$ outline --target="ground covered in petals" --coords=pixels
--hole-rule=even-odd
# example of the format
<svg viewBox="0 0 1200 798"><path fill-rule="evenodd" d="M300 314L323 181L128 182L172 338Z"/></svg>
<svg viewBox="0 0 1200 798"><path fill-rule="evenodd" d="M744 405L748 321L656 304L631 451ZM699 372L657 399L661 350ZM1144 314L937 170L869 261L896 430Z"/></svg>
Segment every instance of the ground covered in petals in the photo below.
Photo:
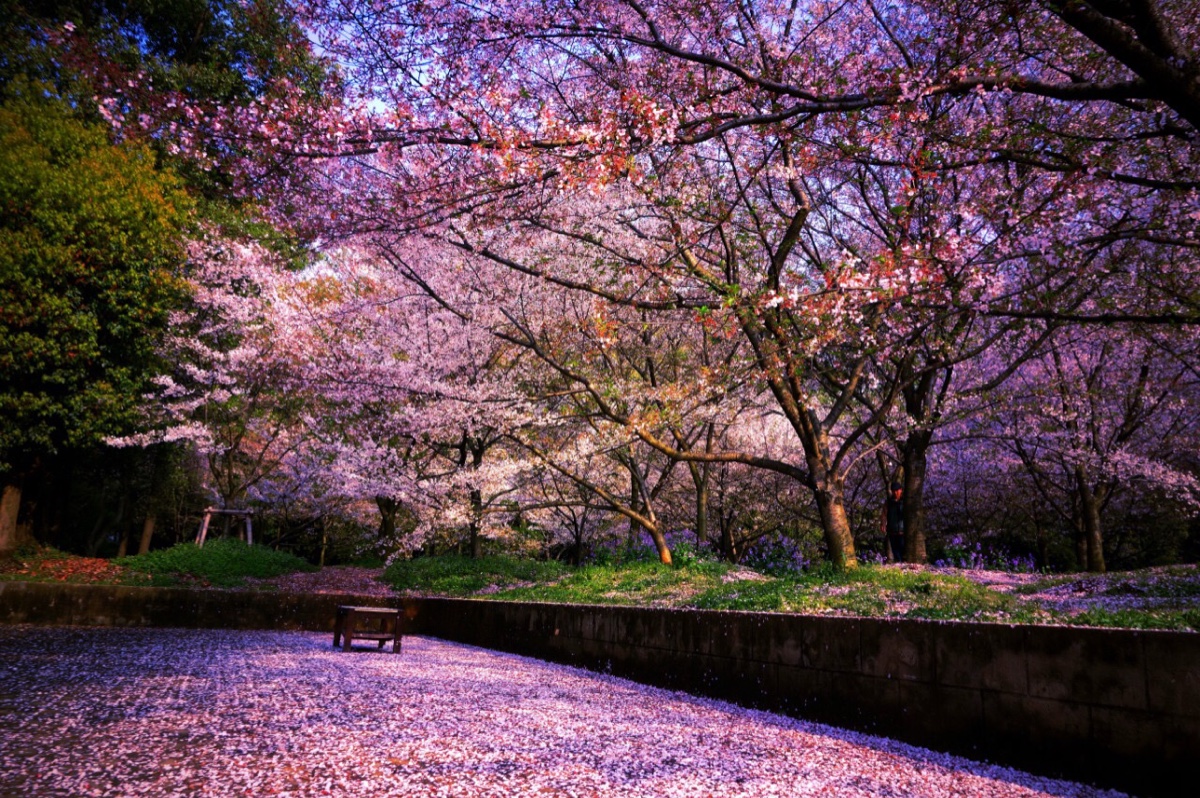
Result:
<svg viewBox="0 0 1200 798"><path fill-rule="evenodd" d="M332 649L329 635L296 632L0 626L0 795L51 796L213 795L628 796L1092 796L1112 793L934 753L894 742L633 684L621 679L427 638L406 638L400 656L372 649L346 653Z"/></svg>

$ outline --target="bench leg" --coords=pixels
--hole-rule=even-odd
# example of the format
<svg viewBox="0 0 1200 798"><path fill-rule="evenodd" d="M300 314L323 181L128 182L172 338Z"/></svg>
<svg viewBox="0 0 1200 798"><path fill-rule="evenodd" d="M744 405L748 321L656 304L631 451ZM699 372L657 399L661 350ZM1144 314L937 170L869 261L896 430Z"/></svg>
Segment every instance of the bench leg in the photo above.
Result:
<svg viewBox="0 0 1200 798"><path fill-rule="evenodd" d="M346 612L339 608L335 616L335 620L333 642L333 647L337 648L341 643L346 615Z"/></svg>
<svg viewBox="0 0 1200 798"><path fill-rule="evenodd" d="M355 613L352 611L347 614L343 631L344 638L343 647L343 651L350 651L352 646L352 642L355 625Z"/></svg>

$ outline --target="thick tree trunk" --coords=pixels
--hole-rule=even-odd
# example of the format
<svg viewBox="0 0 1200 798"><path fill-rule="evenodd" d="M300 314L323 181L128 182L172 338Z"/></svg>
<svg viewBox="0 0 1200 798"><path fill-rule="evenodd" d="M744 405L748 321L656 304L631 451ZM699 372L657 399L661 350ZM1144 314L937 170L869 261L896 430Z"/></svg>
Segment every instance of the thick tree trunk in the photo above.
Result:
<svg viewBox="0 0 1200 798"><path fill-rule="evenodd" d="M14 551L23 541L19 534L17 524L21 498L21 488L14 484L5 484L0 495L0 554Z"/></svg>
<svg viewBox="0 0 1200 798"><path fill-rule="evenodd" d="M906 442L904 454L904 531L905 535L904 554L905 563L925 563L927 559L925 533L925 510L923 497L927 470L927 453L931 435L926 432L910 434Z"/></svg>
<svg viewBox="0 0 1200 798"><path fill-rule="evenodd" d="M375 501L380 512L380 521L378 529L378 539L383 540L390 540L394 538L396 527L396 520L399 504L395 499L382 495L376 495Z"/></svg>
<svg viewBox="0 0 1200 798"><path fill-rule="evenodd" d="M1090 573L1106 573L1106 565L1104 560L1102 526L1100 515L1098 498L1090 487L1086 469L1081 465L1075 468L1080 512L1082 524L1083 550L1086 556L1086 568Z"/></svg>
<svg viewBox="0 0 1200 798"><path fill-rule="evenodd" d="M839 570L855 569L858 565L854 539L845 506L844 484L831 465L827 435L816 423L810 423L805 430L804 444L809 475L809 485L817 505L825 540L829 561Z"/></svg>
<svg viewBox="0 0 1200 798"><path fill-rule="evenodd" d="M156 515L152 513L147 515L144 521L137 553L140 555L148 553L156 524Z"/></svg>
<svg viewBox="0 0 1200 798"><path fill-rule="evenodd" d="M858 566L853 537L845 507L843 493L839 490L816 490L815 496L823 527L829 560L840 570L854 569Z"/></svg>

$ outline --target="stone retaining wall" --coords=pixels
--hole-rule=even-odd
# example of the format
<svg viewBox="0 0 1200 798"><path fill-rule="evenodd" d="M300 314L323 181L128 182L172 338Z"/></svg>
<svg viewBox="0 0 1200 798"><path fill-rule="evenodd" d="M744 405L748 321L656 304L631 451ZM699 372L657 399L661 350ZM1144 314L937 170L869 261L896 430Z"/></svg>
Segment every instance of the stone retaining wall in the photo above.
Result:
<svg viewBox="0 0 1200 798"><path fill-rule="evenodd" d="M420 627L438 637L611 672L631 679L857 729L1043 773L1119 787L1137 794L1195 795L1200 748L1200 635L1188 633L822 617L762 613L716 612L425 599L418 615Z"/></svg>
<svg viewBox="0 0 1200 798"><path fill-rule="evenodd" d="M557 605L444 599L389 600L366 596L299 595L187 589L123 588L0 582L0 622L331 630L337 604L404 606L409 632L601 670L648 683L863 730L1053 775L1120 787L1138 794L1193 795L1200 752L1200 635L1187 633L818 617L775 614Z"/></svg>

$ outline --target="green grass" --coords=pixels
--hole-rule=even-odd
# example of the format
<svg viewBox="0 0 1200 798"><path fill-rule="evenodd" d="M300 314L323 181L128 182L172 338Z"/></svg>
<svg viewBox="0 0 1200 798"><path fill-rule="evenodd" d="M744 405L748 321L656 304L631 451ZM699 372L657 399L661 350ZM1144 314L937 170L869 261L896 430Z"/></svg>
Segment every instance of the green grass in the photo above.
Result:
<svg viewBox="0 0 1200 798"><path fill-rule="evenodd" d="M594 565L573 569L554 563L539 563L497 556L476 561L460 557L422 559L393 565L385 577L398 588L424 595L468 596L487 599L578 604L681 607L708 609L987 622L1109 626L1130 628L1200 630L1200 609L1132 610L1091 609L1082 614L1061 612L973 582L964 576L869 565L842 574L826 566L786 577L768 577L721 563L698 561L672 566L644 561ZM1178 595L1189 592L1195 568L1165 579L1161 573L1151 578L1155 593ZM1125 574L1109 576L1115 586L1136 577ZM1182 581L1182 588L1170 585Z"/></svg>
<svg viewBox="0 0 1200 798"><path fill-rule="evenodd" d="M1200 609L1163 609L1141 610L1093 608L1074 615L1065 621L1071 625L1136 629L1200 631Z"/></svg>
<svg viewBox="0 0 1200 798"><path fill-rule="evenodd" d="M506 557L489 557L474 561L464 557L421 558L392 565L384 579L399 589L426 595L470 596L488 599L558 603L685 607L703 609L783 612L888 617L1025 622L1035 620L1036 613L1011 596L987 589L963 577L870 566L841 574L827 567L790 577L765 577L722 563L699 561L670 566L644 561L585 566L574 570L555 563L524 561Z"/></svg>
<svg viewBox="0 0 1200 798"><path fill-rule="evenodd" d="M657 562L631 562L621 565L597 565L585 566L566 574L552 585L532 585L518 587L496 593L494 598L509 600L588 604L608 604L654 606L678 606L686 602L689 597L720 582L721 575L729 570L731 566L709 563L670 567Z"/></svg>
<svg viewBox="0 0 1200 798"><path fill-rule="evenodd" d="M437 557L423 557L395 562L384 571L383 580L398 590L450 596L468 596L484 591L495 591L530 583L544 583L554 581L566 573L567 567L557 562L536 561L497 555L476 559L455 555Z"/></svg>
<svg viewBox="0 0 1200 798"><path fill-rule="evenodd" d="M150 575L152 585L172 585L198 581L205 584L221 587L235 587L243 585L247 577L268 578L298 571L316 571L317 567L293 555L260 546L251 546L235 539L216 539L199 548L193 543L180 544L168 549L116 559L115 563L134 571Z"/></svg>
<svg viewBox="0 0 1200 798"><path fill-rule="evenodd" d="M1032 614L1013 597L990 590L963 577L864 565L853 571L839 573L827 568L819 568L804 574L762 582L738 582L720 586L697 597L690 606L707 609L727 609L884 617L896 617L952 620L984 620L1014 622L1032 619Z"/></svg>

